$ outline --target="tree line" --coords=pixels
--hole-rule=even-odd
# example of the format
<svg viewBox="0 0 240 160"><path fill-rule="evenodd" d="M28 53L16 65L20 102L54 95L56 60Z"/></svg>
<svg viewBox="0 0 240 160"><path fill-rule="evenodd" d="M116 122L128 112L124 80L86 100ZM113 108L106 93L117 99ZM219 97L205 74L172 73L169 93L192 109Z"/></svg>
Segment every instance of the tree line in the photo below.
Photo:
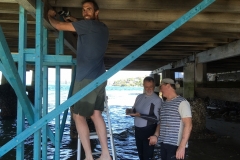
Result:
<svg viewBox="0 0 240 160"><path fill-rule="evenodd" d="M122 79L114 81L112 85L115 86L143 86L143 79L145 78L141 77L134 77L136 78L132 78Z"/></svg>

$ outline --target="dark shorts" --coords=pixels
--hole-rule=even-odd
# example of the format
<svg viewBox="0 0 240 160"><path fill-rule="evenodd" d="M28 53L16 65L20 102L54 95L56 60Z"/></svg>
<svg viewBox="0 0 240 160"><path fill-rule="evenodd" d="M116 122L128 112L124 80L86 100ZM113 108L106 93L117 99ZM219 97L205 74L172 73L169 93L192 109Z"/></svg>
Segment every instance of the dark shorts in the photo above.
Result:
<svg viewBox="0 0 240 160"><path fill-rule="evenodd" d="M178 146L167 144L163 143L159 144L161 145L161 160L177 160L176 157L176 152L178 148ZM185 150L185 156L183 157L186 157L187 147Z"/></svg>
<svg viewBox="0 0 240 160"><path fill-rule="evenodd" d="M99 86L92 91L84 97L77 102L75 104L72 109L73 113L78 114L85 117L90 117L93 113L94 110L98 110L103 111L104 109L105 93L105 89L107 82L105 82ZM73 94L73 95L86 86L94 80L85 79L81 81L75 81L74 85Z"/></svg>

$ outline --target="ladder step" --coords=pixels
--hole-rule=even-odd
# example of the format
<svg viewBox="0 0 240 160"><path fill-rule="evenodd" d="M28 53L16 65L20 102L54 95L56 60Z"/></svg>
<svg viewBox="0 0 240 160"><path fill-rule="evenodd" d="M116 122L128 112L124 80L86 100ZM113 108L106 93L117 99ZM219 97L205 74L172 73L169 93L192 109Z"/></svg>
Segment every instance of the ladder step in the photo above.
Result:
<svg viewBox="0 0 240 160"><path fill-rule="evenodd" d="M96 132L91 132L90 135L90 139L98 139L98 136ZM110 134L108 130L107 132L107 136L108 138L112 136L111 132Z"/></svg>
<svg viewBox="0 0 240 160"><path fill-rule="evenodd" d="M91 155L97 155L101 154L101 151L96 151L91 153L93 154ZM109 149L109 152L112 153L112 149Z"/></svg>

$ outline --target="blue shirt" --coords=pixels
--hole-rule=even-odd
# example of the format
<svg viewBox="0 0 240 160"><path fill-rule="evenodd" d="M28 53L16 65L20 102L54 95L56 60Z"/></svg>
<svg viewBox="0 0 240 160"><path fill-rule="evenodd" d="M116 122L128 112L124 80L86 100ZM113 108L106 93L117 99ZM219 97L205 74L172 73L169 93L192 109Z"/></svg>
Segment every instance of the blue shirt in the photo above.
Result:
<svg viewBox="0 0 240 160"><path fill-rule="evenodd" d="M104 63L104 58L105 52L107 48L108 43L109 33L107 26L103 23L98 21L99 20L82 20L80 21L74 22L72 23L78 35L77 48L77 62L76 77L76 81L80 81L84 79L94 79L98 77L106 71Z"/></svg>
<svg viewBox="0 0 240 160"><path fill-rule="evenodd" d="M145 127L152 124L156 124L159 123L159 112L161 105L162 101L161 99L157 94L153 93L149 96L144 93L139 95L138 95L135 101L133 108L136 112L141 114L140 117L135 117L134 120L134 125L137 127Z"/></svg>

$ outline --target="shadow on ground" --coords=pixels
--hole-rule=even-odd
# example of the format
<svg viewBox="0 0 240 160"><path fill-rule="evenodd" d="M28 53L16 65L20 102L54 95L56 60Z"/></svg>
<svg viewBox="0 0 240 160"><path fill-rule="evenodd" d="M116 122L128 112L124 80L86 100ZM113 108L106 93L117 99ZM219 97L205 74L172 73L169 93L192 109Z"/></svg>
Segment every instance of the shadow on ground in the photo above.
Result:
<svg viewBox="0 0 240 160"><path fill-rule="evenodd" d="M207 128L205 134L205 138L201 137L197 138L192 138L189 142L189 148L187 154L187 160L240 160L240 123L230 122L228 122L220 118L216 119L207 118L206 122L206 126Z"/></svg>

